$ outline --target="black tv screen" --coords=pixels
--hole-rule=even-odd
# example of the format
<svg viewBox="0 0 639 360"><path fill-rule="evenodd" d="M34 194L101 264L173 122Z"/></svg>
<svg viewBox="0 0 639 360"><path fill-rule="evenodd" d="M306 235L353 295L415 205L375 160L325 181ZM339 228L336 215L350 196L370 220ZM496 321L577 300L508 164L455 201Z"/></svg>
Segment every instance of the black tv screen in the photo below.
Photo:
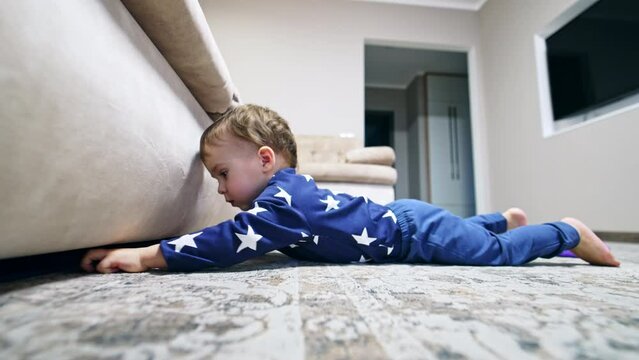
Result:
<svg viewBox="0 0 639 360"><path fill-rule="evenodd" d="M548 71L554 119L559 120L581 114L639 92L639 0L599 0L546 39Z"/></svg>

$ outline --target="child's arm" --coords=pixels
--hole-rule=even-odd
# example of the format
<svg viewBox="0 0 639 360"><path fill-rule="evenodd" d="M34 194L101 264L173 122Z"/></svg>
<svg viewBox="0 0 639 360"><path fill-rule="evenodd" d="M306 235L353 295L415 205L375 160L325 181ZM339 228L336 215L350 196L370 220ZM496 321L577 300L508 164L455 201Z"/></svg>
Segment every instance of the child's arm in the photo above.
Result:
<svg viewBox="0 0 639 360"><path fill-rule="evenodd" d="M88 272L92 272L97 271L103 273L110 273L118 271L133 272L142 272L153 268L166 269L167 265L158 245L153 245L148 247L138 248L106 249L95 249L88 251L81 261L81 265L84 270ZM100 261L94 268L93 262Z"/></svg>

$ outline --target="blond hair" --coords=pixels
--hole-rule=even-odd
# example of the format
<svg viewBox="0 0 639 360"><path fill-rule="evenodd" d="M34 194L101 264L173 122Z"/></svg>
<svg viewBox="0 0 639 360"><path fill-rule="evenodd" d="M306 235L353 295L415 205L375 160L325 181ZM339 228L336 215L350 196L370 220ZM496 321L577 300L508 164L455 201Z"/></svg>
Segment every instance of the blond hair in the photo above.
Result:
<svg viewBox="0 0 639 360"><path fill-rule="evenodd" d="M286 159L290 167L297 167L297 146L293 135L287 122L278 114L274 111L266 107L252 104L241 105L229 110L205 130L201 137L200 144L200 157L204 159L204 147L228 132L240 138L248 141L259 147L264 146L269 146L277 153L282 154Z"/></svg>

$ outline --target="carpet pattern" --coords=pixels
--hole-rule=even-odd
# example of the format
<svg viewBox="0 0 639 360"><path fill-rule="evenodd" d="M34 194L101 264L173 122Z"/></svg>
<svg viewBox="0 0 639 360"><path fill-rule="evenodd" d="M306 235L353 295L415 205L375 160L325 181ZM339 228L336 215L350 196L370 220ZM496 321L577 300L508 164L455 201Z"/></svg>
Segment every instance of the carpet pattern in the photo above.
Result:
<svg viewBox="0 0 639 360"><path fill-rule="evenodd" d="M99 274L57 273L0 284L0 359L212 359L515 359L635 359L639 357L639 244L611 243L611 247L622 263L621 269L589 266L577 259L541 259L522 267L469 267L397 264L385 265L331 265L296 261L276 253L228 269L188 273Z"/></svg>

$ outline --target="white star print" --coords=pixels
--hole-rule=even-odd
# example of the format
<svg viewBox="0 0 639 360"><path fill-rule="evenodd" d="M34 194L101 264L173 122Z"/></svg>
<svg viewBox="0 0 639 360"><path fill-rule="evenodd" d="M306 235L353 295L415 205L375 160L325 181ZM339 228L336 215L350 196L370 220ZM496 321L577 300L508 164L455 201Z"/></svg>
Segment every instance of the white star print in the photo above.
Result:
<svg viewBox="0 0 639 360"><path fill-rule="evenodd" d="M180 238L167 242L170 244L175 245L175 251L177 252L181 252L181 249L185 246L194 247L192 248L197 248L194 238L202 234L202 232L197 233L193 234L188 234L180 237Z"/></svg>
<svg viewBox="0 0 639 360"><path fill-rule="evenodd" d="M292 198L290 194L285 191L285 190L278 186L278 189L281 191L274 195L274 197L278 197L283 198L285 199L289 206L291 206L291 204Z"/></svg>
<svg viewBox="0 0 639 360"><path fill-rule="evenodd" d="M357 261L355 261L351 262L356 264L360 263L365 263L371 261L371 259L367 259L362 255L361 255L359 260Z"/></svg>
<svg viewBox="0 0 639 360"><path fill-rule="evenodd" d="M246 212L256 215L261 212L267 211L267 210L259 206L258 202L255 202L255 204L254 208L251 209Z"/></svg>
<svg viewBox="0 0 639 360"><path fill-rule="evenodd" d="M257 243L262 237L261 235L255 233L252 227L248 224L247 234L234 233L242 243L238 246L237 253L246 248L249 248L256 251Z"/></svg>
<svg viewBox="0 0 639 360"><path fill-rule="evenodd" d="M309 180L314 180L312 176L308 175L301 175L305 177L307 182L311 181Z"/></svg>
<svg viewBox="0 0 639 360"><path fill-rule="evenodd" d="M390 210L388 210L383 217L383 218L387 217L391 217L395 224L396 222L397 224L397 219L394 213Z"/></svg>
<svg viewBox="0 0 639 360"><path fill-rule="evenodd" d="M395 247L387 247L387 255L390 255L392 252L394 248ZM379 245L382 246L384 245Z"/></svg>
<svg viewBox="0 0 639 360"><path fill-rule="evenodd" d="M341 202L335 199L331 196L329 194L325 200L321 200L320 198L320 201L326 204L327 204L327 206L325 210L325 212L327 212L332 209L339 209L338 204Z"/></svg>
<svg viewBox="0 0 639 360"><path fill-rule="evenodd" d="M368 233L366 228L364 228L362 233L361 235L357 235L353 234L352 237L356 240L358 244L366 245L369 246L372 242L376 240L377 238L370 237L369 238Z"/></svg>
<svg viewBox="0 0 639 360"><path fill-rule="evenodd" d="M301 243L306 243L306 238L310 237L310 235L302 231L302 235L303 239L297 242L298 244ZM313 238L313 242L316 244L314 245L319 245L319 235L314 235ZM297 245L293 246L291 244L291 247L297 247Z"/></svg>
<svg viewBox="0 0 639 360"><path fill-rule="evenodd" d="M316 235L314 236L313 237L313 242L317 245L319 241L319 237L320 236ZM305 238L310 237L309 236L309 235L303 232L301 232L302 237ZM305 241L307 240L303 239L299 241L302 242L307 242Z"/></svg>

